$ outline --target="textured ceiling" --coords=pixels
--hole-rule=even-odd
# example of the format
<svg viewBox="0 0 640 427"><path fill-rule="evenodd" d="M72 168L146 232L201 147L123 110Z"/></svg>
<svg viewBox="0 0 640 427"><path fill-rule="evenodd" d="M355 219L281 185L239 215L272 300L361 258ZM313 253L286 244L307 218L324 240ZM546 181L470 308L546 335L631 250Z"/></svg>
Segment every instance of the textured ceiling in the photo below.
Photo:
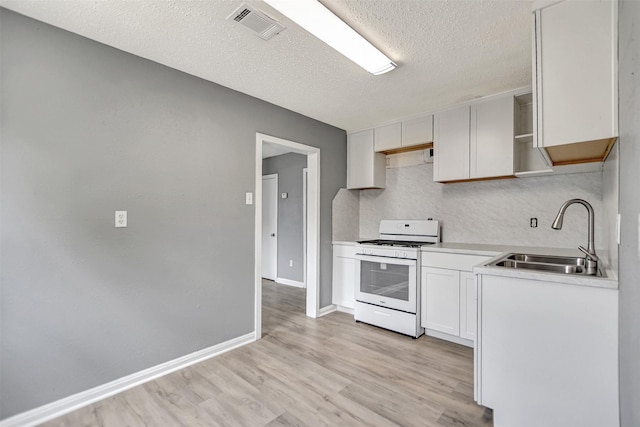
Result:
<svg viewBox="0 0 640 427"><path fill-rule="evenodd" d="M269 41L263 41L246 28L226 18L241 4L242 0L179 1L137 0L108 0L0 0L1 6L103 43L239 91L349 131L364 128L422 112L432 111L453 104L531 84L530 2L514 0L491 1L475 0L322 0L324 4L399 65L396 70L380 76L373 76L297 26L262 1L247 1L288 27Z"/></svg>

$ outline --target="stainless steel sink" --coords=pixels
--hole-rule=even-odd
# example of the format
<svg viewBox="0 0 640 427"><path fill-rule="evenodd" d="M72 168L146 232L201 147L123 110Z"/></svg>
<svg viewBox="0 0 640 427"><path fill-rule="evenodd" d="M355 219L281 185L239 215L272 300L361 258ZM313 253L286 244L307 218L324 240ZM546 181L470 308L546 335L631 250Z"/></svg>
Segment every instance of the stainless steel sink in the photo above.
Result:
<svg viewBox="0 0 640 427"><path fill-rule="evenodd" d="M585 259L581 257L572 257L550 256L541 255L523 254L512 254L506 259L510 260L519 261L530 263L537 263L556 264L561 265L580 266L584 267L585 263Z"/></svg>
<svg viewBox="0 0 640 427"><path fill-rule="evenodd" d="M569 265L551 264L527 262L506 260L495 263L496 266L519 269L526 269L561 273L566 274L585 274L585 270L584 267L575 265Z"/></svg>
<svg viewBox="0 0 640 427"><path fill-rule="evenodd" d="M593 275L604 278L604 274L599 270L594 274L590 274L585 265L585 259L580 257L567 257L516 253L510 253L489 265L506 268L530 270L563 274L584 275Z"/></svg>

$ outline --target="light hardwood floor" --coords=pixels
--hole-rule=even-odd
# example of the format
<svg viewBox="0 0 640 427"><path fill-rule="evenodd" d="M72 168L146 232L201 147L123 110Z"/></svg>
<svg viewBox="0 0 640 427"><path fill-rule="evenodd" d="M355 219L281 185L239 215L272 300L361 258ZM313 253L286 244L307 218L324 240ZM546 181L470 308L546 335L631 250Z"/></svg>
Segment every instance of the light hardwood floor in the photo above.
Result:
<svg viewBox="0 0 640 427"><path fill-rule="evenodd" d="M483 419L484 409L473 402L473 353L471 349L426 336L415 339L354 321L351 315L336 312L315 320L304 316L305 290L263 281L263 339L119 394L49 422L45 426L348 426L491 426L492 422Z"/></svg>

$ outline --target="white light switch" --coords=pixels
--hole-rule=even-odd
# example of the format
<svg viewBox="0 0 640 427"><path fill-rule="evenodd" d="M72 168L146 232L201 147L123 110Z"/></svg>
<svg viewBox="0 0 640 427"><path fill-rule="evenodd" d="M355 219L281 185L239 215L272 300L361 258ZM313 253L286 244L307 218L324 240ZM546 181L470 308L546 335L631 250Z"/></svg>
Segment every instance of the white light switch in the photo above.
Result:
<svg viewBox="0 0 640 427"><path fill-rule="evenodd" d="M247 192L246 195L246 199L245 204L248 205L252 205L253 203L253 194L251 192Z"/></svg>
<svg viewBox="0 0 640 427"><path fill-rule="evenodd" d="M127 227L127 211L115 211L115 227L118 228Z"/></svg>

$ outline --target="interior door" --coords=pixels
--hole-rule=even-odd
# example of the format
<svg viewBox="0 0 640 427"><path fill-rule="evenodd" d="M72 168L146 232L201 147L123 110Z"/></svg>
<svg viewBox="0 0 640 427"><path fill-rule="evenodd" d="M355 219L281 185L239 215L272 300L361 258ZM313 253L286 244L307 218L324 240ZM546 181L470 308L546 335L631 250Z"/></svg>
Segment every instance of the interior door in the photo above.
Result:
<svg viewBox="0 0 640 427"><path fill-rule="evenodd" d="M262 277L271 280L275 280L277 276L277 219L278 185L277 174L272 174L262 176L262 268Z"/></svg>

